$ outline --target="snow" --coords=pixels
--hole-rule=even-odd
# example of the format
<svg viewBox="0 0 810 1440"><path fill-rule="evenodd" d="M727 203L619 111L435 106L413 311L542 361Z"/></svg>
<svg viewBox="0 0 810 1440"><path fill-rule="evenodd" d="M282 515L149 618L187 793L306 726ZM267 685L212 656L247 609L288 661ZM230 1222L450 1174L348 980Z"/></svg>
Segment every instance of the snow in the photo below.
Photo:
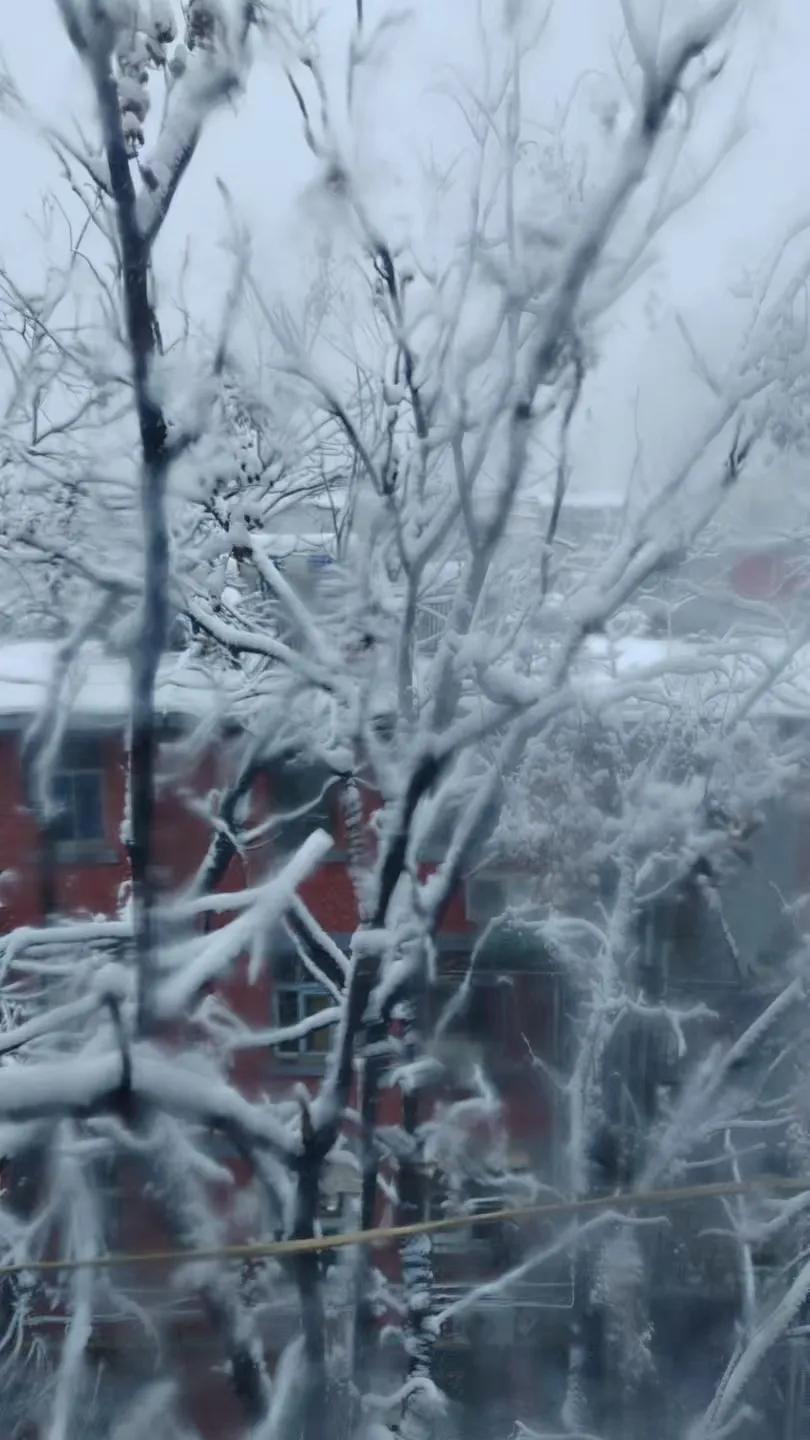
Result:
<svg viewBox="0 0 810 1440"><path fill-rule="evenodd" d="M120 1054L115 1051L101 1056L91 1056L27 1066L15 1065L3 1067L0 1071L0 1113L6 1118L26 1119L49 1114L64 1114L98 1107L120 1082L121 1068Z"/></svg>
<svg viewBox="0 0 810 1440"><path fill-rule="evenodd" d="M782 716L810 715L810 643L791 652L772 638L736 646L729 642L713 645L690 640L626 636L614 640L595 635L585 642L579 662L572 668L572 680L583 685L583 697L601 701L620 680L619 698L635 680L644 685L651 679L658 680L662 700L712 695L723 703L735 692L742 698L751 688L777 671L768 692L755 706L755 713ZM52 640L26 640L0 645L0 727L11 728L15 721L35 715L43 705L60 645ZM237 705L236 679L223 672L215 679L187 656L168 654L161 664L156 693L156 711L196 719L233 714ZM123 657L108 654L96 643L85 647L78 665L72 724L114 729L127 717L129 708L129 665ZM542 683L544 661L538 656L533 677Z"/></svg>
<svg viewBox="0 0 810 1440"><path fill-rule="evenodd" d="M93 991L103 1001L112 1001L123 1002L134 997L135 989L133 972L119 962L109 961L101 965L92 978L91 985Z"/></svg>
<svg viewBox="0 0 810 1440"><path fill-rule="evenodd" d="M749 695L767 681L767 690L750 708L758 716L787 717L810 716L810 645L787 646L772 637L740 643L727 640L713 643L628 636L614 639L596 636L585 641L582 660L572 668L572 678L585 680L588 693L596 700L609 695L612 681L621 681L620 700L635 679L644 684L651 679L659 681L661 699L672 702L700 702L705 713L726 705L735 694L747 708Z"/></svg>
<svg viewBox="0 0 810 1440"><path fill-rule="evenodd" d="M224 973L246 947L270 933L292 902L297 888L318 865L332 847L332 837L320 828L309 836L279 873L260 890L254 904L228 926L214 932L205 943L195 942L193 959L162 986L159 998L160 1012L167 1016L182 1013L189 1001L207 984Z"/></svg>
<svg viewBox="0 0 810 1440"><path fill-rule="evenodd" d="M256 1048L266 1049L288 1043L302 1038L314 1031L338 1024L342 1017L342 1007L336 1005L319 1010L294 1024L258 1031L247 1030L223 1041L223 1046L230 1051L235 1051Z"/></svg>
<svg viewBox="0 0 810 1440"><path fill-rule="evenodd" d="M61 1029L90 1016L96 1008L98 1003L95 995L91 994L36 1015L26 1022L16 1027L0 1031L0 1056L17 1049L33 1039L57 1032Z"/></svg>
<svg viewBox="0 0 810 1440"><path fill-rule="evenodd" d="M45 700L48 685L58 652L58 642L46 640L27 640L0 645L0 727L8 727L14 720L36 714ZM128 716L130 676L126 659L105 653L98 644L85 647L77 668L78 677L71 721L77 727L90 724L108 728L116 727ZM161 665L156 692L156 710L163 714L178 714L193 718L211 717L227 709L229 693L225 679L215 685L211 678L186 657L167 655Z"/></svg>
<svg viewBox="0 0 810 1440"><path fill-rule="evenodd" d="M253 1104L206 1066L196 1054L181 1062L178 1057L167 1058L152 1049L134 1050L132 1058L132 1082L134 1091L148 1102L172 1113L210 1124L217 1123L227 1124L239 1130L255 1144L272 1147L285 1155L294 1154L297 1148L294 1137L277 1118L270 1105ZM113 1057L117 1075L120 1070L120 1056ZM37 1075L46 1067L37 1067Z"/></svg>
<svg viewBox="0 0 810 1440"><path fill-rule="evenodd" d="M241 1186L242 1161L261 1185L250 1234L273 1234L277 1214L286 1233L317 1229L314 1189L305 1180L321 1181L323 1191L362 1194L361 1179L378 1181L390 1215L410 1205L403 1182L406 1163L419 1168L426 1188L434 1168L451 1205L464 1206L466 1185L531 1196L540 1179L506 1174L511 1147L506 1127L518 1121L510 1089L518 1069L504 1066L503 1095L495 1088L500 1069L472 1033L468 1054L451 1054L450 1021L469 995L478 947L486 944L509 986L488 997L494 1022L502 999L521 1023L522 982L511 981L508 944L486 926L432 1033L423 1037L419 985L410 986L411 968L436 978L443 904L457 887L462 865L479 862L474 849L476 826L487 821L502 780L521 764L528 737L538 740L540 758L553 755L555 720L579 709L634 718L651 714L656 736L669 711L704 716L714 724L718 748L734 722L752 713L806 713L810 701L810 644L790 648L733 635L712 643L627 635L609 640L593 633L619 620L627 632L643 626L644 615L627 608L686 525L679 516L627 535L600 565L560 566L562 586L545 606L531 568L541 563L549 495L524 495L527 484L538 485L536 451L547 437L538 424L529 450L529 415L550 406L547 419L564 419L570 337L598 328L641 253L627 248L628 231L635 229L637 211L643 240L655 233L659 201L644 178L659 131L678 146L679 116L665 124L671 101L688 112L695 92L679 103L683 68L719 21L716 0L705 3L714 18L674 43L662 31L659 61L638 50L629 20L631 47L648 82L614 167L601 166L593 204L583 187L583 219L565 204L558 215L552 194L547 227L559 247L531 305L533 320L519 318L535 279L507 270L498 278L503 244L493 244L473 216L468 250L471 258L469 307L464 298L467 283L454 261L420 322L406 294L397 245L401 304L350 317L363 382L355 402L342 363L320 376L318 352L336 346L328 315L323 342L309 348L295 339L295 315L261 311L271 321L273 368L297 378L289 393L294 414L288 446L272 390L266 421L273 472L260 481L259 422L255 447L234 442L215 388L199 383L204 356L195 365L190 353L209 330L189 311L192 343L157 365L152 394L189 449L168 494L175 560L170 599L179 601L207 637L198 646L209 654L219 646L221 681L200 671L194 641L185 657L165 656L157 683L156 711L203 718L246 713L250 744L240 745L247 786L254 763L273 763L291 737L306 757L328 764L338 784L367 785L384 803L375 823L379 842L367 858L353 831L362 829L365 809L352 788L354 812L345 805L349 879L359 915L348 961L303 903L296 890L324 861L333 837L316 830L296 854L255 890L201 898L202 879L175 911L155 909L154 943L144 946L150 1018L191 1021L190 1034L182 1023L171 1027L171 1049L143 1035L129 1001L131 972L105 957L121 948L100 943L131 932L131 920L43 927L41 942L24 930L0 946L0 961L18 965L23 978L8 1004L14 1027L0 1041L16 1058L0 1061L0 1115L14 1143L31 1118L93 1117L82 1129L70 1118L42 1127L39 1149L49 1144L44 1204L59 1212L57 1234L67 1238L67 1253L93 1255L113 1240L95 1223L93 1166L86 1163L91 1147L112 1136L114 1151L158 1159L155 1181L144 1178L169 1228L177 1228L183 1243L211 1244L231 1220L206 1193L209 1182L217 1188L226 1157L238 1156L233 1186ZM704 776L675 784L663 758L642 783L636 773L591 821L592 796L572 781L562 785L563 800L545 805L539 796L537 821L562 857L580 838L587 863L597 844L617 869L615 901L586 899L587 914L566 914L567 896L548 887L560 909L536 927L537 955L553 964L554 1035L547 1000L552 986L545 983L535 1078L543 1085L542 1118L549 1123L549 1156L566 1194L589 1196L591 1141L612 1111L612 1069L624 1040L669 1021L683 1058L683 1021L707 1013L700 1007L664 1009L635 998L635 918L657 869L682 866L700 814ZM467 1294L448 1305L438 1291L431 1267L431 1241L411 1236L401 1249L404 1298L398 1312L388 1304L371 1255L345 1255L343 1273L351 1286L344 1306L348 1334L336 1343L329 1275L323 1275L311 1302L301 1283L304 1341L295 1337L281 1356L268 1409L244 1418L254 1440L277 1440L311 1426L301 1423L302 1394L318 1378L310 1363L323 1288L329 1381L351 1374L352 1327L362 1313L359 1304L399 1315L406 1327L410 1375L398 1389L371 1395L359 1366L353 1376L357 1393L351 1398L374 1440L398 1432L402 1440L425 1440L419 1400L437 1396L428 1373L441 1326L477 1307L512 1306L515 1288L548 1265L549 1287L561 1261L572 1279L561 1309L576 1311L574 1256L608 1236L602 1251L600 1306L610 1320L623 1309L632 1325L642 1252L631 1229L635 1217L604 1213L553 1231L544 1249L531 1248L518 1265L493 1259L480 1286L466 1273ZM230 94L241 76L241 46L218 44L227 29L224 0L194 0L186 7L193 37L192 55L179 45L170 64L184 75L169 85L163 122L150 160L142 167L136 221L150 245L164 219L207 116ZM693 1065L652 1132L654 1155L640 1159L664 1184L679 1165L706 1163L696 1153L718 1123L761 1124L737 1099L737 1061L752 1058L775 1020L804 1003L804 979L789 986L724 1054L719 1049ZM59 694L51 686L58 646L40 643L0 646L0 726L58 714L57 702L70 690L70 714L87 727L123 729L130 708L131 669L126 659L88 644ZM321 985L338 1003L284 1028L249 1032L216 994L200 1004L200 992L217 983L240 955L250 953L249 981L259 981L278 922L286 918L296 946L302 929L330 954L329 975ZM277 1042L328 1025L335 1031L322 1082L297 1086L283 1100L253 1100L240 1090L242 1067L229 1066L230 1052ZM96 1318L94 1287L107 1283L86 1272L60 1285L59 1322L67 1316L51 1440L65 1440L83 1417L78 1413L80 1364ZM231 1338L247 1356L258 1332L241 1308L241 1279L231 1265L188 1266L176 1278L178 1285L205 1288L216 1302L210 1328L223 1331L223 1360L236 1380ZM747 1319L714 1409L723 1424L749 1377L807 1299L810 1274L766 1319L760 1342ZM322 586L306 573L338 552L326 502L280 508L277 486L308 479L312 456L326 488L329 475L341 474L348 531L343 555ZM605 540L617 507L573 479L554 554L581 538ZM415 603L439 609L434 660L424 650L410 666L406 634L398 635L407 583L413 576ZM127 37L121 95L127 132L141 140L143 96L132 78L145 55L142 39ZM249 796L232 825L245 860L276 824L272 794L257 796L271 817L254 815ZM447 855L422 881L420 845L446 808L454 822ZM363 235L363 263L379 246L363 215L362 186L349 174L342 203L352 204ZM126 1114L107 1115L110 1100L127 1080L150 1125L127 1126ZM504 369L502 347L488 319L480 326L474 316L491 300L499 328L508 316L518 315L519 358L508 334ZM171 32L176 0L142 0L160 39ZM117 630L135 645L138 597L127 580ZM398 1126L377 1120L394 1120L401 1100L390 1091L421 1088L418 1118ZM431 436L421 447L406 437L416 410L414 385L422 389ZM446 455L457 440L459 502L467 495L472 513L455 516L455 485L447 485ZM375 1030L384 996L398 1001L405 1032ZM29 977L34 965L61 964L54 979L68 978L69 1005L55 1005L51 975ZM214 793L197 807L211 812L212 827L229 836L233 819ZM396 424L397 483L384 459L378 425ZM318 86L318 48L310 41L291 57ZM160 1429L156 1392L146 1392L141 1429ZM43 1009L33 1020L16 1021L16 996L31 997ZM486 118L496 143L502 119L509 134L509 113L498 102ZM532 918L506 912L523 951ZM208 506L203 528L185 525L185 506ZM227 923L208 930L191 924L192 916L217 912ZM344 440L369 474L350 481ZM384 343L380 370L363 337L377 331ZM378 1110L376 1062L403 1061L388 1069ZM636 1102L636 1077L628 1068L623 1114ZM445 301L455 311L454 291L461 280L458 316L449 327L441 313ZM285 452L297 450L299 429L307 459L293 458L285 478ZM372 1412L403 1411L390 1432ZM221 11L222 21L201 36L199 21ZM506 819L516 833L522 828L521 814L507 804ZM510 429L506 469L500 465L499 438ZM305 393L315 390L317 410L304 420ZM359 4L355 60L371 41L362 40ZM534 1036L532 1005L526 1005L528 1051ZM281 1078L271 1067L263 1075L272 1094ZM366 870L381 898L367 900ZM575 813L570 845L563 806ZM606 452L603 469L611 475L621 472ZM470 905L465 949L477 923ZM343 422L347 435L334 445L334 426ZM185 388L175 373L188 365L190 384ZM215 725L206 723L201 744L209 745ZM59 952L67 937L74 945L69 960ZM473 271L488 269L487 284L480 287ZM395 716L392 735L376 722ZM488 572L488 546L501 544ZM245 433L254 426L250 406L244 417ZM265 389L262 374L254 376L257 396ZM305 970L318 977L315 961L305 959ZM544 1098L550 1080L556 1086L554 1100ZM553 860L559 878L568 859ZM541 153L525 157L546 167ZM137 919L140 895L129 902Z"/></svg>
<svg viewBox="0 0 810 1440"><path fill-rule="evenodd" d="M285 531L274 531L268 528L264 541L264 547L269 557L277 561L294 558L305 562L310 556L322 556L330 555L335 545L333 532L331 536L326 532L313 532L309 533Z"/></svg>

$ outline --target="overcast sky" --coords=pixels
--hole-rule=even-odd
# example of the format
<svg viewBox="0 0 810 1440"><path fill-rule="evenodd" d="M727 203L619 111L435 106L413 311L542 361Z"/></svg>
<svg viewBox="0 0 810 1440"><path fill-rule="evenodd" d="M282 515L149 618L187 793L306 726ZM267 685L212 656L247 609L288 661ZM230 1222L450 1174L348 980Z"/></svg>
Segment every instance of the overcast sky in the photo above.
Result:
<svg viewBox="0 0 810 1440"><path fill-rule="evenodd" d="M678 220L661 246L659 263L615 317L591 391L580 437L580 484L598 487L622 483L602 469L609 452L611 471L624 472L633 448L633 414L640 414L645 436L666 438L668 423L683 426L674 394L685 372L671 320L675 307L687 314L699 339L720 363L740 316L729 290L745 268L763 261L791 219L810 209L807 192L810 145L810 7L805 0L747 0L735 65L721 78L712 122L719 126L750 72L753 77L746 105L747 133L702 195ZM224 272L218 247L223 219L213 177L225 176L254 233L254 250L269 284L295 289L303 240L314 219L306 196L314 173L291 99L277 67L259 62L237 110L217 116L195 160L162 243L159 263L168 283L189 236L206 294ZM474 71L477 53L473 0L413 0L411 22L398 29L387 60L366 93L358 149L360 163L376 181L380 204L389 218L404 217L413 209L416 156L448 155L462 138L451 109L435 90L452 65ZM6 0L0 7L0 46L8 68L35 109L66 127L73 115L90 123L88 88L57 20L55 0ZM530 73L526 106L547 120L581 71L611 69L610 44L621 32L620 10L611 0L559 0L546 36L547 64ZM0 254L23 275L38 260L24 217L57 174L43 145L0 117L0 163L4 211ZM353 0L331 0L324 49L337 64L342 51L341 27L354 11ZM669 0L670 14L680 18L694 0ZM639 15L650 16L660 0L635 0ZM698 136L698 145L712 145L714 134ZM370 19L383 8L366 0Z"/></svg>

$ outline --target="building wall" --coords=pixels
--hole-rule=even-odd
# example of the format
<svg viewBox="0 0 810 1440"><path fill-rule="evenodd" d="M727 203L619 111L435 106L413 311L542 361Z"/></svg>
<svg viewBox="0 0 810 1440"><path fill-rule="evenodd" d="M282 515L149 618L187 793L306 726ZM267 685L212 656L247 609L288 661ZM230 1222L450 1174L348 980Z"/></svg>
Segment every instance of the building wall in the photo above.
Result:
<svg viewBox="0 0 810 1440"><path fill-rule="evenodd" d="M511 1134L536 1158L550 1141L551 1114L532 1074L522 1037L528 1030L539 1047L551 1043L551 1000L533 984L529 973L520 973L499 989L491 976L478 1008L478 1029L470 1042L480 1047L503 1088L506 1121ZM88 856L59 852L55 872L55 910L62 916L115 915L126 892L128 869L122 826L125 807L125 754L121 733L109 732L94 737L102 778L104 839ZM36 826L25 799L19 731L0 732L0 934L44 921ZM168 746L161 757L165 780L158 802L155 827L155 864L161 882L169 892L194 875L209 842L210 826L197 809L211 788L226 781L228 761L226 746L201 758L193 771L171 778L172 752ZM242 1419L225 1375L213 1372L222 1350L203 1314L197 1312L172 1329L168 1344L176 1352L189 1414L201 1425L201 1433L224 1440L242 1433ZM346 857L347 839L337 804L332 813L335 848L325 864L301 886L301 896L323 928L345 944L359 922ZM118 1177L117 1214L111 1234L118 1248L134 1252L176 1245L158 1206L144 1192L143 1176L123 1173ZM323 1069L317 1056L288 1063L258 1048L236 1054L232 1075L244 1094L284 1093L301 1083L314 1090ZM269 964L257 983L250 982L244 958L222 982L220 989L243 1020L256 1028L274 1023L272 970ZM462 888L446 908L440 941L454 970L465 968L477 927L468 921ZM125 1322L96 1326L93 1343L105 1351L111 1371L124 1386L138 1343L133 1327ZM219 888L232 891L254 883L277 856L267 844L231 862ZM170 1274L152 1269L139 1274L136 1267L126 1281L149 1307L149 1296L165 1296ZM461 1268L466 1276L493 1273L491 1246L464 1264L458 1246L451 1257L437 1257L438 1268ZM379 1122L391 1125L401 1122L399 1092L387 1087L381 1095ZM256 820L270 812L275 801L269 780L257 784L253 802ZM223 1189L217 1201L226 1208L249 1179L243 1165L233 1162L234 1191ZM376 1256L391 1278L396 1280L397 1257L394 1251ZM228 1231L237 1239L248 1233L235 1212ZM396 1219L381 1201L377 1219ZM214 916L213 926L228 921Z"/></svg>
<svg viewBox="0 0 810 1440"><path fill-rule="evenodd" d="M40 861L34 818L26 803L21 756L21 733L9 729L0 733L0 933L7 933L21 925L36 925L43 920ZM119 833L124 803L124 777L120 739L112 735L98 736L103 778L103 797L105 824L105 853L86 861L78 857L58 862L56 904L66 914L114 914L119 890L127 875L126 857Z"/></svg>

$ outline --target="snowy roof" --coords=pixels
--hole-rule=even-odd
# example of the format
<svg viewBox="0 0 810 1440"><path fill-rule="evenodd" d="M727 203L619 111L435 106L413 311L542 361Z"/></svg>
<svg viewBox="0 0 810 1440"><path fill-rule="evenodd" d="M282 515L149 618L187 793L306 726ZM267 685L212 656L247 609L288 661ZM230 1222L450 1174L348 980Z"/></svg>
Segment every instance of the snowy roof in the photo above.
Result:
<svg viewBox="0 0 810 1440"><path fill-rule="evenodd" d="M129 668L125 659L107 654L100 645L88 645L83 651L71 683L70 694L71 715L75 723L108 727L118 726L129 711ZM26 640L0 645L0 728L14 728L16 722L37 712L43 705L59 648L57 642L45 640ZM156 692L156 707L160 714L200 718L225 712L229 709L227 692L214 684L210 675L198 668L184 655L169 654L161 664Z"/></svg>
<svg viewBox="0 0 810 1440"><path fill-rule="evenodd" d="M599 705L611 702L632 708L635 694L645 702L695 706L714 716L760 692L751 713L776 717L810 718L810 644L794 650L774 637L715 643L631 636L614 639L594 635L588 639L572 669L571 678L585 699ZM238 708L238 696L228 683L239 687L238 672L214 675L185 653L170 653L161 661L156 692L157 713L197 719L232 716ZM124 658L107 654L99 644L86 645L71 680L69 700L73 724L114 728L122 723L129 710L129 666ZM0 728L9 729L39 711L44 702L59 648L57 641L26 640L0 645ZM534 677L541 678L549 657L539 658Z"/></svg>

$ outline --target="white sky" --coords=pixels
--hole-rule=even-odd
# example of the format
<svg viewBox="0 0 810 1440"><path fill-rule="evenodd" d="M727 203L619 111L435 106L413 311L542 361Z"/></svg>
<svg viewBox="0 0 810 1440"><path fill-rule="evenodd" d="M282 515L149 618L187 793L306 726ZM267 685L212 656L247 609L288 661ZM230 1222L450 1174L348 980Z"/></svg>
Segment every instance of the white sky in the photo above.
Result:
<svg viewBox="0 0 810 1440"><path fill-rule="evenodd" d="M810 7L805 0L747 0L736 65L718 83L717 117L740 90L747 66L754 75L746 107L748 133L704 192L659 246L660 262L616 315L589 392L579 445L580 484L608 489L621 482L634 448L634 412L654 449L683 429L680 396L686 373L671 318L676 307L687 316L697 337L719 364L732 341L740 310L728 292L744 268L762 262L790 220L808 210L810 135ZM314 173L291 97L277 67L266 62L255 65L246 95L236 111L217 116L196 156L160 245L159 262L166 290L189 238L201 297L228 283L219 245L224 226L214 178L223 175L253 230L254 256L268 283L295 292L303 243L314 221L305 193ZM449 153L462 141L456 117L435 90L450 65L471 66L477 53L473 0L413 0L411 22L395 31L390 55L366 98L358 144L361 164L389 217L412 207L415 157ZM91 123L87 87L57 19L55 0L1 0L0 50L12 75L35 109L67 126L73 114ZM616 0L558 0L546 41L551 59L544 70L530 73L526 106L546 118L580 72L610 64L610 41L622 33ZM43 145L0 116L0 170L4 210L0 255L22 278L39 260L25 216L57 174ZM330 0L324 46L328 58L342 53L341 29L353 14L355 0ZM679 17L705 0L668 0L670 14ZM635 0L637 13L646 20L660 0ZM369 21L382 12L381 4L365 0ZM604 456L617 474L604 474Z"/></svg>

